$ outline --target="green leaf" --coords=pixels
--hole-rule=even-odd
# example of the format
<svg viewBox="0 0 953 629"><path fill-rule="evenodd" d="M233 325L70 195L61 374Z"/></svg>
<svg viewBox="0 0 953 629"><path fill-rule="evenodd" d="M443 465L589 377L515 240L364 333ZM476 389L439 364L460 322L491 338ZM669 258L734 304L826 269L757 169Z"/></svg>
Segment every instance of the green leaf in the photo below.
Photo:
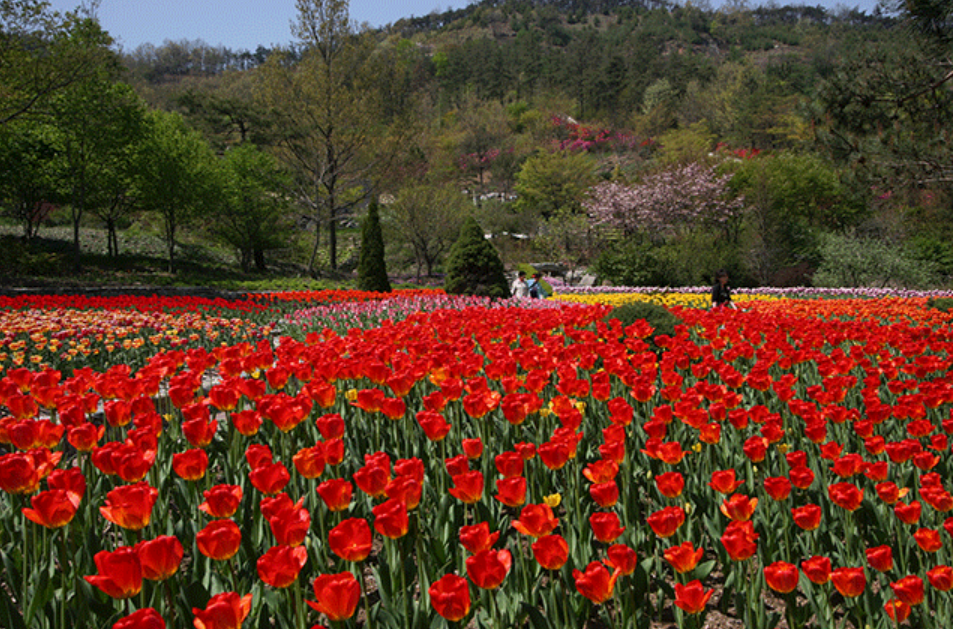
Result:
<svg viewBox="0 0 953 629"><path fill-rule="evenodd" d="M8 595L6 588L0 587L0 626L6 627L10 629L26 629L26 626L20 613L15 604Z"/></svg>

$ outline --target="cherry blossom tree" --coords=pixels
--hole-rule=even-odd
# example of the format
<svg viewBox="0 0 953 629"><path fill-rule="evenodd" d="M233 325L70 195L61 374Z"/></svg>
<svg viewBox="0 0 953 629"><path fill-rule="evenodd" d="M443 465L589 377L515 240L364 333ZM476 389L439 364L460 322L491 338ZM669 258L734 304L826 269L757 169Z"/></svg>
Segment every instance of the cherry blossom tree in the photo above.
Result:
<svg viewBox="0 0 953 629"><path fill-rule="evenodd" d="M727 184L732 175L718 175L714 168L697 162L661 171L645 177L639 185L627 185L616 182L604 182L590 188L584 207L593 225L620 231L623 236L631 236L641 232L664 235L672 234L683 228L701 223L707 226L724 228L729 236L736 228L743 206L743 197L727 198Z"/></svg>

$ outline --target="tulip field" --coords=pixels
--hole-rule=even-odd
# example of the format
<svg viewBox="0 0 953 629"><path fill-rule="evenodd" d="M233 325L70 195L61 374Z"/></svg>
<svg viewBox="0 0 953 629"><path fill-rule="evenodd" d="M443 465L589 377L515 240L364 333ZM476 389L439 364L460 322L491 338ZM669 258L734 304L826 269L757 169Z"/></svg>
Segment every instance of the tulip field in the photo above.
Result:
<svg viewBox="0 0 953 629"><path fill-rule="evenodd" d="M750 291L734 309L709 310L696 293L657 297L681 320L673 336L656 335L644 319L625 327L609 315L613 304L644 297L591 294L502 301L455 297L431 290L384 294L334 291L248 295L245 299L24 297L0 299L0 626L5 629L471 628L642 629L681 627L940 628L953 621L953 468L950 457L953 422L953 315L928 307L926 297L800 298Z"/></svg>

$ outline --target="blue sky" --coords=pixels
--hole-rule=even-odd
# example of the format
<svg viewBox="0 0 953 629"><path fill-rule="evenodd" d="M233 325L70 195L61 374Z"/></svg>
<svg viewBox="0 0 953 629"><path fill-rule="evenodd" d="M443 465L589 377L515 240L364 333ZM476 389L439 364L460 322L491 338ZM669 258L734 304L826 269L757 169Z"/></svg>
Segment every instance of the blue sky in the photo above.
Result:
<svg viewBox="0 0 953 629"><path fill-rule="evenodd" d="M101 0L98 13L102 26L120 43L124 50L131 51L143 43L161 44L166 40L202 40L213 46L223 45L234 50L245 49L253 50L259 45L270 46L292 42L290 24L296 15L295 0ZM350 15L353 20L381 27L405 17L427 15L435 10L439 12L466 7L471 0L350 0ZM52 9L61 12L77 9L82 0L48 0Z"/></svg>
<svg viewBox="0 0 953 629"><path fill-rule="evenodd" d="M269 46L289 44L292 40L290 25L295 16L295 0L100 0L98 15L102 25L128 53L145 42L160 46L166 40L202 40L212 46L223 45L233 50L254 50L259 45ZM353 20L379 26L394 22L402 18L461 8L477 0L350 0L350 15ZM82 0L49 0L52 8L58 11L74 10ZM877 0L848 0L840 4L871 12ZM834 8L840 3L836 0L819 0L821 5ZM791 0L791 3L817 4L818 0ZM719 6L721 2L713 0L711 5ZM786 0L774 0L779 4L786 4Z"/></svg>

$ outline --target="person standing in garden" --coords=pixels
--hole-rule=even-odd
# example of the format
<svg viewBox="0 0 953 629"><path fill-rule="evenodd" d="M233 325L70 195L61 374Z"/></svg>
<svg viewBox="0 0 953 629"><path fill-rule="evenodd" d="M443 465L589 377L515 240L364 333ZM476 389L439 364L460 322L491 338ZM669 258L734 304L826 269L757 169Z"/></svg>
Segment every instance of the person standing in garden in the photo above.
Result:
<svg viewBox="0 0 953 629"><path fill-rule="evenodd" d="M716 272L715 278L715 282L712 289L712 308L725 307L736 308L731 298L731 290L728 284L728 273L723 269Z"/></svg>
<svg viewBox="0 0 953 629"><path fill-rule="evenodd" d="M511 293L513 297L521 298L525 298L529 296L529 288L526 279L526 271L519 271L511 287Z"/></svg>
<svg viewBox="0 0 953 629"><path fill-rule="evenodd" d="M528 293L531 298L545 298L549 296L542 283L542 274L538 272L533 274L533 278L528 285Z"/></svg>

